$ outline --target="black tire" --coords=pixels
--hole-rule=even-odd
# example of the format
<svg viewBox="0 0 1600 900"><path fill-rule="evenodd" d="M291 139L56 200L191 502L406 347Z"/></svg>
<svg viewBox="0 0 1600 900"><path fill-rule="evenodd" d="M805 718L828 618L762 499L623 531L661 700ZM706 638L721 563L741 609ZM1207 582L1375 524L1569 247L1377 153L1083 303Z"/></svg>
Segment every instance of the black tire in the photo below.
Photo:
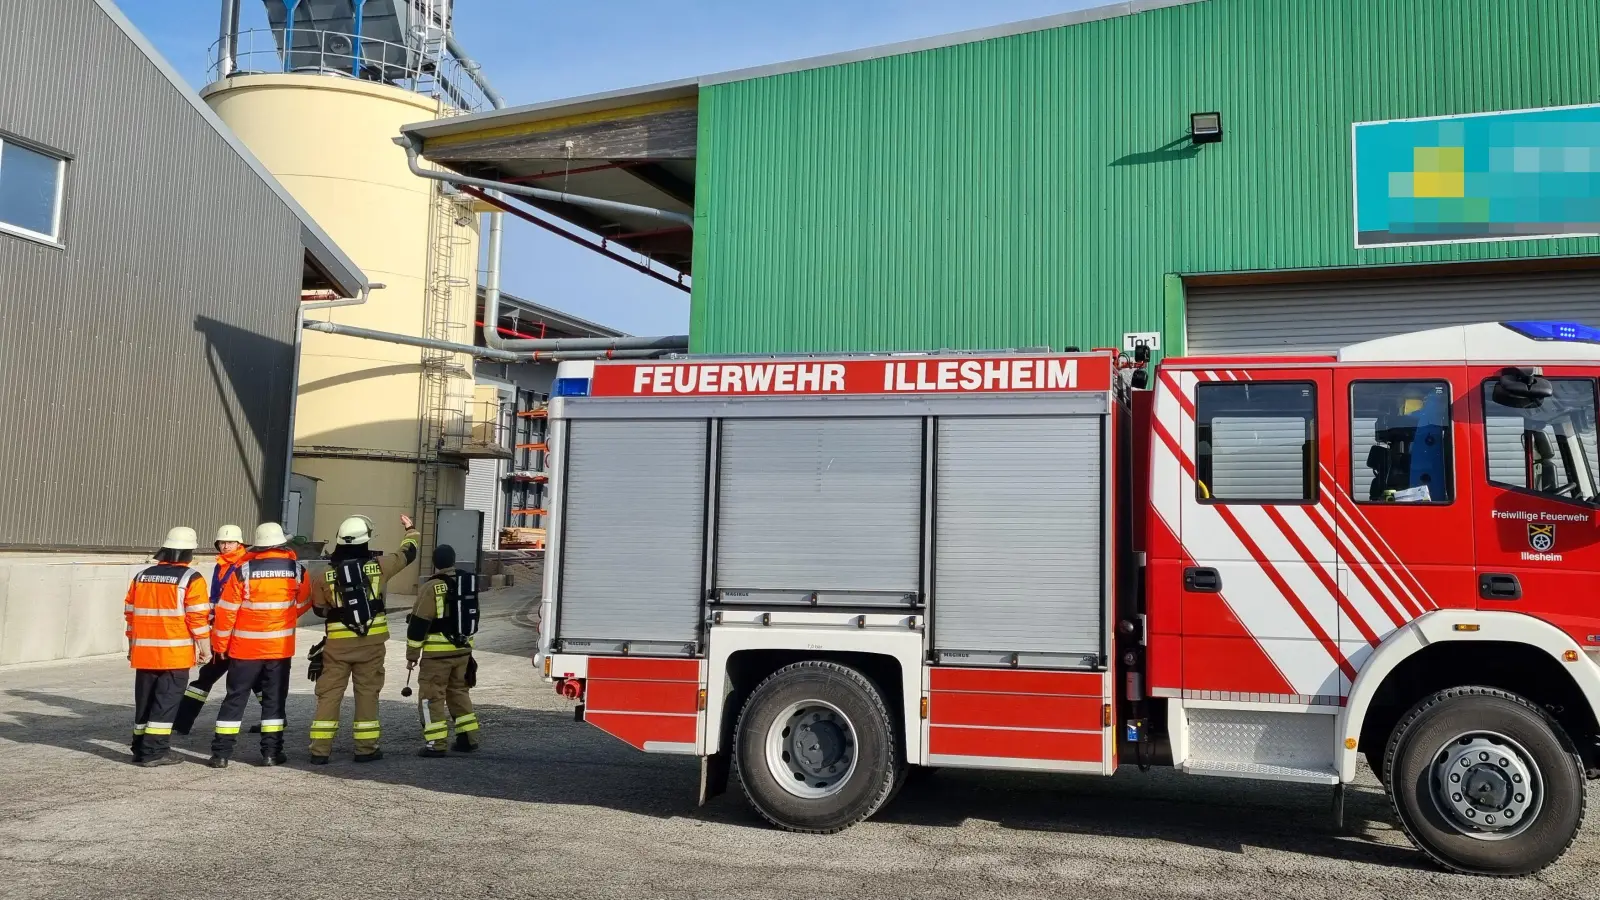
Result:
<svg viewBox="0 0 1600 900"><path fill-rule="evenodd" d="M1442 867L1467 874L1517 878L1537 872L1559 859L1577 838L1584 817L1586 785L1572 744L1557 724L1542 710L1520 696L1488 687L1458 687L1436 693L1411 709L1396 726L1388 743L1383 765L1385 789L1406 832L1414 844ZM1435 798L1435 768L1460 736L1486 732L1509 738L1527 753L1522 762L1537 776L1542 794L1532 822L1519 832L1494 841L1475 836L1456 824L1458 817L1444 808L1447 802Z"/></svg>
<svg viewBox="0 0 1600 900"><path fill-rule="evenodd" d="M901 768L898 758L895 726L879 690L866 676L846 666L824 661L808 661L785 666L758 685L745 703L735 728L733 770L749 803L763 818L780 828L794 832L828 834L839 832L874 814L887 801L896 786ZM775 720L793 704L805 701L821 701L837 709L848 721L854 733L854 766L830 795L814 798L797 797L777 781L766 759L767 738L774 727L784 727Z"/></svg>

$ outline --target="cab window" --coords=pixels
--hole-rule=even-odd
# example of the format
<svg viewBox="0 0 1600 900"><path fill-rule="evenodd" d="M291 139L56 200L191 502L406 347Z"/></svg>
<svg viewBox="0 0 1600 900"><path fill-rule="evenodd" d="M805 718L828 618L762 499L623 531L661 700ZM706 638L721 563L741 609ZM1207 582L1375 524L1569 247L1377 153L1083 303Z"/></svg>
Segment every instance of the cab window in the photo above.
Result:
<svg viewBox="0 0 1600 900"><path fill-rule="evenodd" d="M1196 493L1200 502L1267 503L1309 503L1317 498L1316 421L1315 385L1308 382L1231 382L1196 386Z"/></svg>
<svg viewBox="0 0 1600 900"><path fill-rule="evenodd" d="M1365 503L1450 503L1453 499L1450 387L1445 381L1364 381L1351 384L1351 497Z"/></svg>
<svg viewBox="0 0 1600 900"><path fill-rule="evenodd" d="M1483 384L1485 437L1489 482L1496 485L1590 503L1597 502L1596 474L1600 471L1600 457L1596 442L1596 389L1594 380L1575 378L1550 378L1554 396L1543 399L1536 408L1523 409L1504 406L1493 401L1494 381L1490 379Z"/></svg>

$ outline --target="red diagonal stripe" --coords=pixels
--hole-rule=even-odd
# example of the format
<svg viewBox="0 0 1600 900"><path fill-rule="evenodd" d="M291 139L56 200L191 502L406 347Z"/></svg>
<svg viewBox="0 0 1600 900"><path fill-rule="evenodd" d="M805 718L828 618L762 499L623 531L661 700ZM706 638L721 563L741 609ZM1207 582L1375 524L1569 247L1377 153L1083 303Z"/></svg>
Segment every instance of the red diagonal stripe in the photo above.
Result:
<svg viewBox="0 0 1600 900"><path fill-rule="evenodd" d="M1351 622L1355 624L1362 636L1373 648L1379 644L1379 639L1356 610L1323 565L1302 541L1275 507L1269 505L1262 508L1301 558L1335 599L1337 604Z"/></svg>
<svg viewBox="0 0 1600 900"><path fill-rule="evenodd" d="M1353 682L1356 677L1356 670L1342 654L1337 646L1292 590L1282 575L1271 562L1226 505L1218 504L1213 507L1242 543L1254 562L1259 565L1284 598L1349 679Z"/></svg>
<svg viewBox="0 0 1600 900"><path fill-rule="evenodd" d="M1193 463L1188 459L1175 439L1158 419L1151 417L1151 424L1156 435L1167 447L1177 461L1184 472L1191 479L1195 477L1195 471Z"/></svg>
<svg viewBox="0 0 1600 900"><path fill-rule="evenodd" d="M1329 523L1336 521L1332 512L1321 506L1317 508L1329 517L1327 522L1317 515L1308 515L1319 531L1340 554L1341 563L1349 569L1362 584L1369 594L1390 619L1394 626L1402 625L1410 619L1394 607L1386 595L1369 576L1363 566L1348 562L1344 553L1338 549L1340 545ZM1345 539L1351 550L1356 550L1354 543Z"/></svg>
<svg viewBox="0 0 1600 900"><path fill-rule="evenodd" d="M1426 592L1410 577L1410 572L1388 548L1348 495L1341 491L1331 477L1324 471L1323 488L1333 496L1336 508L1354 527L1352 531L1370 551L1374 572L1383 577L1382 570L1386 568L1392 573L1395 583L1390 584L1396 598L1404 607L1409 620L1427 611L1430 601ZM1359 546L1352 540L1352 546Z"/></svg>
<svg viewBox="0 0 1600 900"><path fill-rule="evenodd" d="M1192 402L1184 393L1179 385L1176 375L1166 370L1162 370L1160 374L1161 379L1182 409L1191 419L1195 419L1195 408Z"/></svg>

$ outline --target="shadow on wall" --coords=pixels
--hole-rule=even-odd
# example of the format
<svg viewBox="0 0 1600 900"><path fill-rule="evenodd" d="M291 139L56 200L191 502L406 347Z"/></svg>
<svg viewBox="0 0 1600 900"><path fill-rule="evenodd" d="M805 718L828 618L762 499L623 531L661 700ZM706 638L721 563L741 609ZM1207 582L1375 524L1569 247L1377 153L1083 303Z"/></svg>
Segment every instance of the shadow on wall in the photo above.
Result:
<svg viewBox="0 0 1600 900"><path fill-rule="evenodd" d="M1110 167L1122 167L1181 161L1193 159L1201 153L1202 147L1193 143L1190 136L1186 133L1181 136L1153 150L1128 154L1121 157L1110 163Z"/></svg>
<svg viewBox="0 0 1600 900"><path fill-rule="evenodd" d="M294 348L292 344L204 316L197 316L194 328L207 338L206 362L227 417L231 440L248 477L256 506L263 516L275 515L282 497L293 394ZM259 462L251 465L252 454Z"/></svg>

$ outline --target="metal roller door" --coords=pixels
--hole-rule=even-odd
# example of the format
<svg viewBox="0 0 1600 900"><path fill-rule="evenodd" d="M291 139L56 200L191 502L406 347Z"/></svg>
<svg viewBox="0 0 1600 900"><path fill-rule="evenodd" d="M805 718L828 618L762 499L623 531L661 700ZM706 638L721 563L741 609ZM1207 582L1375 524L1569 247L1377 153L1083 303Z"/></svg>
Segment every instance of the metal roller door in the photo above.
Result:
<svg viewBox="0 0 1600 900"><path fill-rule="evenodd" d="M1101 416L939 419L936 446L935 567L932 616L934 648L944 664L1075 666L1098 666L1104 647L1102 421Z"/></svg>
<svg viewBox="0 0 1600 900"><path fill-rule="evenodd" d="M563 650L618 651L623 642L632 643L631 652L684 652L699 634L703 568L704 507L708 424L702 420L685 421L579 420L569 424L566 467L558 633ZM678 644L647 649L639 643Z"/></svg>
<svg viewBox="0 0 1600 900"><path fill-rule="evenodd" d="M484 550L495 550L499 530L502 520L500 506L503 461L496 459L480 459L470 459L468 472L465 479L463 508L482 511L483 523L481 545Z"/></svg>
<svg viewBox="0 0 1600 900"><path fill-rule="evenodd" d="M1328 352L1365 340L1444 326L1513 319L1544 319L1600 323L1600 272L1553 273L1354 281L1190 289L1187 297L1186 352L1191 355Z"/></svg>
<svg viewBox="0 0 1600 900"><path fill-rule="evenodd" d="M915 598L920 584L920 567L923 422L920 418L876 418L868 419L746 419L722 421L715 584L725 601L748 599L764 602L809 602L814 591L822 603L902 605Z"/></svg>

